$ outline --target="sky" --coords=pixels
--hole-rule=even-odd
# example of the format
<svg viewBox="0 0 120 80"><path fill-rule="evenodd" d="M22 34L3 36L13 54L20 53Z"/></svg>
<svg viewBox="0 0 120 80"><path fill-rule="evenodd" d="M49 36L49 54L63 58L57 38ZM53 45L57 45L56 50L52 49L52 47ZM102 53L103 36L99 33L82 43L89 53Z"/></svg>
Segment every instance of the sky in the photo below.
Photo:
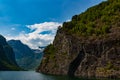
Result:
<svg viewBox="0 0 120 80"><path fill-rule="evenodd" d="M45 46L53 42L58 26L61 26L63 22L68 21L70 21L73 15L79 14L83 12L88 8L97 4L105 0L0 0L0 34L4 36L8 40L14 39L16 40L20 40L25 44L34 49L38 48L38 46Z"/></svg>

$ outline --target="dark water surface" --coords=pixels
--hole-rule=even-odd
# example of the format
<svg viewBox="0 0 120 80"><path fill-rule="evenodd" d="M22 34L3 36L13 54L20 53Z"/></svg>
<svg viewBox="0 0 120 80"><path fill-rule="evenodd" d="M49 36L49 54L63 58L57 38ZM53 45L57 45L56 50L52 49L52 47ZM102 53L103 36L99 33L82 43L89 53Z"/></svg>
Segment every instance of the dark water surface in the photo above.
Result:
<svg viewBox="0 0 120 80"><path fill-rule="evenodd" d="M63 76L59 76L47 75L35 72L36 71L0 71L0 80L89 80L87 79L82 79L74 77ZM91 80L97 80L95 79L88 79ZM103 80L101 79L96 79L99 80ZM105 80L107 80L106 78Z"/></svg>

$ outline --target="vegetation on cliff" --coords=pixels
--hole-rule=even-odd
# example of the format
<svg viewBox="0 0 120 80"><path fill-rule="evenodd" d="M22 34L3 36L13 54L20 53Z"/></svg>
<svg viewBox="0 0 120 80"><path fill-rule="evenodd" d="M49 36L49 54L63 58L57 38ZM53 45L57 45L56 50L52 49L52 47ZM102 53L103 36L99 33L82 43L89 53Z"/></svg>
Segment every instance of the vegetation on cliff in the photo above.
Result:
<svg viewBox="0 0 120 80"><path fill-rule="evenodd" d="M100 3L100 4L90 8L86 10L87 11L78 15L73 16L71 21L69 22L64 22L62 27L59 27L55 38L53 44L49 45L45 50L44 52L45 54L41 63L37 70L44 73L53 74L65 75L67 74L71 76L76 75L76 76L89 77L105 77L116 78L120 78L120 31L120 0L110 0ZM53 56L52 58L50 57Z"/></svg>
<svg viewBox="0 0 120 80"><path fill-rule="evenodd" d="M92 35L102 35L110 32L110 30L111 26L119 22L120 18L119 19L120 13L120 1L118 0L109 0L104 2L103 2L96 6L92 7L88 9L87 10L87 11L79 15L76 15L72 17L72 21L68 22L64 22L63 25L62 29L66 31L66 32L70 34L74 34L86 36L87 34L87 36Z"/></svg>

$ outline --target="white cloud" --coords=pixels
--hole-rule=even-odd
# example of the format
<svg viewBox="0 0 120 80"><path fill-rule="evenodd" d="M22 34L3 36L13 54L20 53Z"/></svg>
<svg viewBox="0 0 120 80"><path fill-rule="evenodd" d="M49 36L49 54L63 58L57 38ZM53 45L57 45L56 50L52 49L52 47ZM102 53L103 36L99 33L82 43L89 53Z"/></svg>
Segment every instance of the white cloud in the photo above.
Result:
<svg viewBox="0 0 120 80"><path fill-rule="evenodd" d="M72 19L68 19L67 21L66 19L66 22L70 22L71 20Z"/></svg>
<svg viewBox="0 0 120 80"><path fill-rule="evenodd" d="M32 48L34 49L39 47L37 46L45 46L53 42L55 36L58 26L61 26L63 24L56 22L45 22L43 23L30 25L26 25L26 27L27 27L32 31L30 33L26 33L22 31L19 35L14 37L10 36L6 36L6 37L9 41L11 39L20 40L24 43L28 45ZM43 34L41 33L45 31L50 31L50 33L45 33Z"/></svg>

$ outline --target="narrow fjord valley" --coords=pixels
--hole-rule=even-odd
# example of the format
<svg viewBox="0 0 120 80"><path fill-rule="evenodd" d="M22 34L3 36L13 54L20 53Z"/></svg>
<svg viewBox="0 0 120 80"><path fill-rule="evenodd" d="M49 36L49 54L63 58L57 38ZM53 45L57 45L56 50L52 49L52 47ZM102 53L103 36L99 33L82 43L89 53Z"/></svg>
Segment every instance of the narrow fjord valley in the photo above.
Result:
<svg viewBox="0 0 120 80"><path fill-rule="evenodd" d="M102 0L101 3L89 8L85 11L79 14L73 16L71 20L68 20L62 24L63 23L52 22L48 22L37 24L37 23L33 25L26 25L27 29L25 28L21 31L19 35L11 38L10 35L12 34L8 34L9 36L4 37L0 34L0 80L105 80L119 80L120 78L120 0ZM19 25L15 24L16 28L11 28L14 32L17 31L17 26ZM18 30L20 30L24 27L20 25ZM77 4L79 3L73 1L71 5L73 4ZM26 1L22 2L22 0L21 0L20 4L22 3L28 2ZM64 3L63 7L68 2L64 2ZM43 45L47 47L39 47ZM34 16L31 21L34 21ZM57 20L55 19L51 19L52 21ZM30 31L31 32L27 33L29 29ZM66 13L63 15L65 15L70 13ZM33 12L30 13L32 16ZM40 1L37 1L37 5L38 3ZM46 11L47 15L44 16L47 16L48 14ZM24 31L23 30L27 30L26 32ZM18 6L17 4L17 8L18 10ZM44 1L40 2L43 3ZM34 8L33 6L31 9Z"/></svg>
<svg viewBox="0 0 120 80"><path fill-rule="evenodd" d="M0 63L1 63L0 68L1 71L4 70L2 71L6 70L4 71L11 70L15 71L18 70L16 71L20 70L18 71L23 70L35 70L39 64L42 56L43 54L39 49L34 50L30 49L27 45L23 44L20 40L11 40L7 42L5 38L2 36L0 36L0 56L1 54ZM37 50L37 52L35 51Z"/></svg>
<svg viewBox="0 0 120 80"><path fill-rule="evenodd" d="M19 40L11 40L7 42L9 43L8 44L12 47L15 54L16 61L18 65L22 68L26 70L35 70L40 62L41 58L43 53L38 49L36 54L36 52L35 52L30 48L26 45L24 44Z"/></svg>
<svg viewBox="0 0 120 80"><path fill-rule="evenodd" d="M53 44L48 45L44 51L44 56L42 61L40 65L37 70L39 72L50 74L60 75L64 75L84 77L98 77L116 78L120 78L120 0L108 0L88 9L83 13L82 14L73 16L71 21L67 22L64 22L62 27L59 27L55 38L53 42Z"/></svg>

